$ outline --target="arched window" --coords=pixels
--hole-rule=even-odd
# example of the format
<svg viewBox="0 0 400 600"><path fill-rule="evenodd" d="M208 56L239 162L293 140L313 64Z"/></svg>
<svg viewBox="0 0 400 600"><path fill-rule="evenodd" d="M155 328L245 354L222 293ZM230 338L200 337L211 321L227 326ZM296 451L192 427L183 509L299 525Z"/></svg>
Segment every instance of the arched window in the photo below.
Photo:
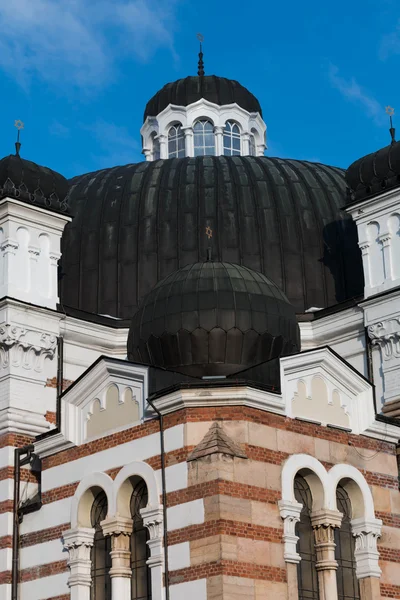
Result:
<svg viewBox="0 0 400 600"><path fill-rule="evenodd" d="M206 120L196 122L193 128L194 134L194 155L196 156L215 155L215 138L213 125L210 121Z"/></svg>
<svg viewBox="0 0 400 600"><path fill-rule="evenodd" d="M91 592L91 600L111 600L111 581L109 573L111 566L111 558L110 554L111 548L111 539L109 536L105 537L100 524L106 517L107 513L107 497L104 491L100 491L95 498L91 511L91 525L95 530L93 546L91 552L91 577L92 581Z"/></svg>
<svg viewBox="0 0 400 600"><path fill-rule="evenodd" d="M249 155L252 156L256 156L256 148L255 135L252 133L251 132L249 139Z"/></svg>
<svg viewBox="0 0 400 600"><path fill-rule="evenodd" d="M231 121L227 121L225 125L224 133L223 137L224 149L224 155L232 156L233 155L240 155L241 151L241 139L240 132L239 128L237 124Z"/></svg>
<svg viewBox="0 0 400 600"><path fill-rule="evenodd" d="M153 156L153 160L159 160L160 158L160 144L158 138L157 139L154 135L153 138L153 147L152 152Z"/></svg>
<svg viewBox="0 0 400 600"><path fill-rule="evenodd" d="M144 527L142 518L140 514L140 510L148 505L148 496L147 487L144 481L140 479L133 489L130 506L133 523L133 527L130 546L131 554L132 584L132 600L151 600L151 585L150 570L147 564L147 561L150 555L148 544L148 530Z"/></svg>
<svg viewBox="0 0 400 600"><path fill-rule="evenodd" d="M351 528L351 505L349 497L345 489L339 485L336 491L337 508L343 515L341 527L335 529L335 557L338 563L337 576L338 596L338 600L358 600L360 597L358 580L356 576L355 549L355 543Z"/></svg>
<svg viewBox="0 0 400 600"><path fill-rule="evenodd" d="M298 545L298 552L302 560L298 563L298 596L299 600L319 600L317 573L316 568L316 554L314 544L314 536L311 521L312 501L312 497L310 489L305 479L297 474L294 480L294 493L296 501L303 505L300 516L300 520L296 526L296 534L299 538Z"/></svg>
<svg viewBox="0 0 400 600"><path fill-rule="evenodd" d="M185 138L184 133L180 124L170 127L168 134L168 158L180 158L185 157Z"/></svg>

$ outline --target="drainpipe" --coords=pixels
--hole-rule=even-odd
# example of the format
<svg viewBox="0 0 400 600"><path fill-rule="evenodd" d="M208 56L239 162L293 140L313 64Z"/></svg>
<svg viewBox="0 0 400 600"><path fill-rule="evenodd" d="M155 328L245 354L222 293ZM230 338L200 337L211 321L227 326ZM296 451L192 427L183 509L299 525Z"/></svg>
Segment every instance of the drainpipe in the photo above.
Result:
<svg viewBox="0 0 400 600"><path fill-rule="evenodd" d="M165 454L164 437L163 416L150 399L148 397L147 401L157 415L159 420L160 432L161 467L162 483L163 518L163 527L164 549L165 577L165 582L166 600L170 600L169 585L168 547L168 539L167 516L166 480L165 467Z"/></svg>
<svg viewBox="0 0 400 600"><path fill-rule="evenodd" d="M34 511L40 509L42 505L41 498L41 461L34 453L34 445L28 445L23 447L14 449L14 483L13 506L13 526L12 549L12 567L11 600L18 600L19 566L19 547L20 525L22 521L23 515ZM20 506L20 481L21 467L28 464L31 465L31 472L39 474L38 483L39 487L37 500L25 506ZM25 458L20 458L25 454Z"/></svg>
<svg viewBox="0 0 400 600"><path fill-rule="evenodd" d="M58 348L57 357L57 383L56 414L56 430L59 431L61 430L61 402L60 398L63 391L63 365L64 359L64 340L62 336L57 337L57 350Z"/></svg>

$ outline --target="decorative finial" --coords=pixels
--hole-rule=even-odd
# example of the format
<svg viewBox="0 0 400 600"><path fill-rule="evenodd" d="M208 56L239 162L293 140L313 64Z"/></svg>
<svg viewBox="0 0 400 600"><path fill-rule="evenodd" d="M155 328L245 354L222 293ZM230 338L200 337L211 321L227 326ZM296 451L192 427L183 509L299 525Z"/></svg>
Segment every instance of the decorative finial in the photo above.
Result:
<svg viewBox="0 0 400 600"><path fill-rule="evenodd" d="M388 114L390 119L390 126L391 144L393 144L396 142L395 137L395 129L393 126L392 118L395 112L394 108L393 108L390 106L386 106L385 109L386 114Z"/></svg>
<svg viewBox="0 0 400 600"><path fill-rule="evenodd" d="M198 76L202 77L205 75L204 68L203 55L202 48L202 44L204 40L204 36L200 33L197 33L197 39L199 40L200 44L199 58L198 65Z"/></svg>
<svg viewBox="0 0 400 600"><path fill-rule="evenodd" d="M20 148L21 148L20 137L20 132L23 128L24 130L24 124L21 120L17 119L19 120L15 120L14 125L18 131L17 136L17 140L15 144L16 151L16 155L19 156Z"/></svg>

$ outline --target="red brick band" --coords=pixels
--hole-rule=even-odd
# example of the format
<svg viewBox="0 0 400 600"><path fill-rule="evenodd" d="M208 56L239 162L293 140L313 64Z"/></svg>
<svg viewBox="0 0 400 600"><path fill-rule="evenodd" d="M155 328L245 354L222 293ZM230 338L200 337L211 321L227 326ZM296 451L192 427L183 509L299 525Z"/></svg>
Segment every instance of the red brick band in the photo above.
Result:
<svg viewBox="0 0 400 600"><path fill-rule="evenodd" d="M169 580L171 585L195 580L205 578L209 578L218 575L226 575L230 576L280 582L286 582L286 569L277 567L266 566L227 560L221 560L214 562L205 563L170 572Z"/></svg>
<svg viewBox="0 0 400 600"><path fill-rule="evenodd" d="M399 599L400 597L400 586L389 584L380 583L380 588L381 596L384 597L394 598Z"/></svg>
<svg viewBox="0 0 400 600"><path fill-rule="evenodd" d="M226 535L244 538L278 543L282 543L283 528L277 528L255 525L249 523L224 519L206 521L204 524L193 525L180 529L174 530L168 533L168 539L169 545L206 538L215 535Z"/></svg>

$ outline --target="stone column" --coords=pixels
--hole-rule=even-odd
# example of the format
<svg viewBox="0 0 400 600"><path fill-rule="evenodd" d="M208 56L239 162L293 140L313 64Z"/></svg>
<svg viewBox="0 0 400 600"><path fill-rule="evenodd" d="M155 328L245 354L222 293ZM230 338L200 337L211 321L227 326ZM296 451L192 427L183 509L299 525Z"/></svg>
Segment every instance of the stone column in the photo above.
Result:
<svg viewBox="0 0 400 600"><path fill-rule="evenodd" d="M112 565L109 573L111 578L112 599L121 600L131 600L131 586L130 539L133 523L132 519L120 517L111 517L101 522L102 531L105 536L110 536L112 549L110 553L112 561Z"/></svg>
<svg viewBox="0 0 400 600"><path fill-rule="evenodd" d="M248 132L243 132L241 138L241 154L244 156L249 156L250 154L250 133Z"/></svg>
<svg viewBox="0 0 400 600"><path fill-rule="evenodd" d="M284 546L284 559L286 563L288 591L288 600L298 600L298 589L297 566L301 559L300 555L297 552L297 543L299 538L295 533L295 528L300 519L300 515L303 505L295 501L290 502L288 501L280 500L278 504L279 505L280 513L284 523L284 532L283 536Z"/></svg>
<svg viewBox="0 0 400 600"><path fill-rule="evenodd" d="M143 525L149 530L149 537L148 544L150 551L150 557L147 562L151 572L152 600L163 600L165 596L163 582L163 568L164 564L163 541L163 510L161 506L155 507L148 507L141 509L140 513L143 519Z"/></svg>
<svg viewBox="0 0 400 600"><path fill-rule="evenodd" d="M148 161L152 161L152 150L147 148L143 148L143 153L145 157L145 161L150 162Z"/></svg>
<svg viewBox="0 0 400 600"><path fill-rule="evenodd" d="M336 577L337 563L335 556L334 529L341 526L342 514L339 512L326 509L313 512L311 516L311 520L315 538L315 548L317 557L316 568L318 576L318 581L320 600L337 600L337 579Z"/></svg>
<svg viewBox="0 0 400 600"><path fill-rule="evenodd" d="M68 552L68 564L70 571L68 582L70 589L71 600L90 600L91 580L91 549L93 545L94 535L94 529L90 528L77 528L66 531L63 535L64 547Z"/></svg>
<svg viewBox="0 0 400 600"><path fill-rule="evenodd" d="M160 158L163 159L167 159L168 157L168 151L167 136L162 134L158 136L158 137L160 148Z"/></svg>
<svg viewBox="0 0 400 600"><path fill-rule="evenodd" d="M215 126L214 128L214 132L216 140L215 149L216 147L216 156L219 156L224 154L223 141L223 137L224 127L220 126Z"/></svg>
<svg viewBox="0 0 400 600"><path fill-rule="evenodd" d="M363 517L354 519L351 522L352 531L355 538L355 546L356 574L360 584L360 592L361 600L375 600L380 598L380 588L379 579L381 575L381 570L378 563L379 557L379 553L377 547L377 541L381 534L382 525L382 521L378 519L367 519Z"/></svg>
<svg viewBox="0 0 400 600"><path fill-rule="evenodd" d="M379 236L378 239L382 246L383 259L384 275L384 280L393 280L392 273L391 256L390 249L391 233L384 233Z"/></svg>
<svg viewBox="0 0 400 600"><path fill-rule="evenodd" d="M194 155L194 136L193 129L190 125L189 127L182 127L183 133L184 131L185 141L185 156L189 157L193 157Z"/></svg>

